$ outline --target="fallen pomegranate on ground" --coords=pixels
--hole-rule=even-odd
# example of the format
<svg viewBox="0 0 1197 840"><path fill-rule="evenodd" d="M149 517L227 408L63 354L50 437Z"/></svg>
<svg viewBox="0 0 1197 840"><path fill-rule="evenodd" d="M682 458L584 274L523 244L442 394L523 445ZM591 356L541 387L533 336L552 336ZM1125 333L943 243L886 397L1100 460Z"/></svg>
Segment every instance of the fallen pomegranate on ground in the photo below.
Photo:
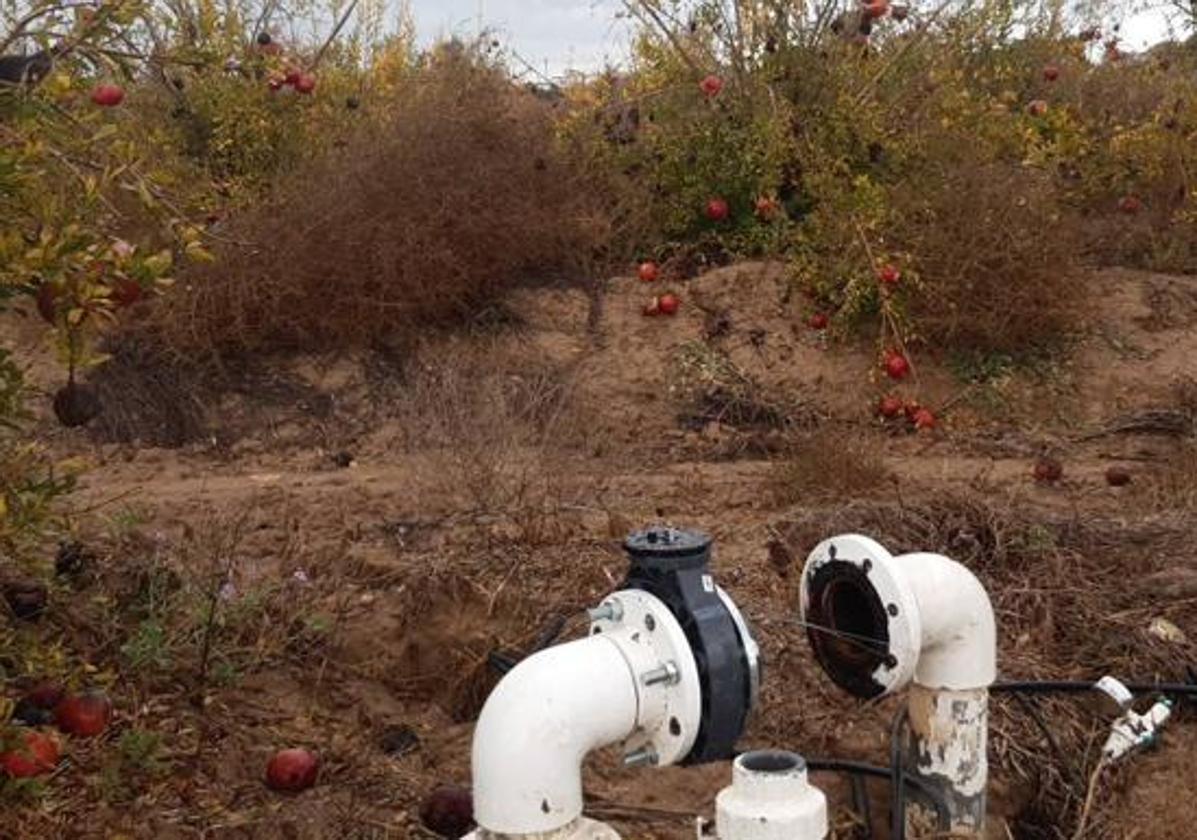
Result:
<svg viewBox="0 0 1197 840"><path fill-rule="evenodd" d="M303 748L291 748L279 751L270 760L267 766L265 780L268 787L273 790L287 792L299 792L311 788L317 780L319 764L315 755Z"/></svg>
<svg viewBox="0 0 1197 840"><path fill-rule="evenodd" d="M3 586L3 597L10 611L16 618L28 621L35 621L43 614L46 608L48 597L47 587L40 583L29 581L15 581L7 583Z"/></svg>
<svg viewBox="0 0 1197 840"><path fill-rule="evenodd" d="M1042 117L1046 115L1049 109L1048 103L1044 100L1034 100L1027 105L1027 113L1034 117Z"/></svg>
<svg viewBox="0 0 1197 840"><path fill-rule="evenodd" d="M1040 483L1056 483L1062 479L1064 471L1063 464L1057 459L1045 456L1038 459L1035 463L1032 469L1032 475L1035 480Z"/></svg>
<svg viewBox="0 0 1197 840"><path fill-rule="evenodd" d="M1123 196L1119 201L1118 206L1119 211L1127 215L1137 215L1143 208L1143 202L1138 196L1132 195Z"/></svg>
<svg viewBox="0 0 1197 840"><path fill-rule="evenodd" d="M810 317L808 323L811 328L817 331L822 331L827 329L830 323L828 315L824 313L816 313Z"/></svg>
<svg viewBox="0 0 1197 840"><path fill-rule="evenodd" d="M94 737L103 733L107 727L111 717L112 704L103 692L93 691L75 695L67 695L55 707L54 712L55 720L60 731L77 737Z"/></svg>
<svg viewBox="0 0 1197 840"><path fill-rule="evenodd" d="M896 418L902 414L904 409L904 405L901 399L896 396L890 395L882 398L877 407L877 413L882 417L886 419L892 419Z"/></svg>
<svg viewBox="0 0 1197 840"><path fill-rule="evenodd" d="M726 200L720 197L712 197L706 203L704 212L707 218L712 221L719 222L726 220L729 216L730 210L729 206Z"/></svg>
<svg viewBox="0 0 1197 840"><path fill-rule="evenodd" d="M930 431L936 428L937 424L937 419L932 411L925 408L920 408L913 414L912 421L915 429L919 431Z"/></svg>
<svg viewBox="0 0 1197 840"><path fill-rule="evenodd" d="M1043 68L1043 78L1048 82L1054 82L1058 80L1060 76L1060 70L1058 66L1050 64Z"/></svg>
<svg viewBox="0 0 1197 840"><path fill-rule="evenodd" d="M710 74L703 79L700 83L700 88L704 95L710 98L717 96L723 88L723 81L718 75Z"/></svg>
<svg viewBox="0 0 1197 840"><path fill-rule="evenodd" d="M898 268L890 264L886 264L879 269L877 273L879 282L886 288L892 288L901 280L901 274Z"/></svg>
<svg viewBox="0 0 1197 840"><path fill-rule="evenodd" d="M658 306L660 313L669 316L675 315L680 308L681 302L679 297L671 293L667 293L658 299Z"/></svg>
<svg viewBox="0 0 1197 840"><path fill-rule="evenodd" d="M420 822L425 828L442 837L457 839L473 830L475 825L473 815L472 796L469 790L455 786L442 786L431 792L425 799L420 808Z"/></svg>
<svg viewBox="0 0 1197 840"><path fill-rule="evenodd" d="M1105 477L1108 484L1113 487L1123 487L1132 483L1133 477L1131 473L1125 468L1115 466L1109 468L1106 472Z"/></svg>
<svg viewBox="0 0 1197 840"><path fill-rule="evenodd" d="M53 737L35 730L26 730L11 737L5 737L0 740L5 746L4 752L0 752L0 771L12 778L31 778L52 772L59 762L59 747Z"/></svg>
<svg viewBox="0 0 1197 840"><path fill-rule="evenodd" d="M638 266L638 276L641 281L646 282L653 282L657 280L659 276L659 267L654 261L645 261Z"/></svg>

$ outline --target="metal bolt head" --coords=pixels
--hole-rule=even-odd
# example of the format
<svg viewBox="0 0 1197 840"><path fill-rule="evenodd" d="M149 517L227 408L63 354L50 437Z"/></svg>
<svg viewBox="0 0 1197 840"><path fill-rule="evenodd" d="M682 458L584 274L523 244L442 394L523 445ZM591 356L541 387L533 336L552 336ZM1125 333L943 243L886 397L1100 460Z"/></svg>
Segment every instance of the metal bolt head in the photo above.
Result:
<svg viewBox="0 0 1197 840"><path fill-rule="evenodd" d="M626 767L637 767L656 766L659 760L656 752L650 747L643 747L624 755L623 762Z"/></svg>
<svg viewBox="0 0 1197 840"><path fill-rule="evenodd" d="M641 681L644 686L665 685L673 685L680 681L680 671L675 662L670 661L663 664L657 668L645 673L641 677Z"/></svg>

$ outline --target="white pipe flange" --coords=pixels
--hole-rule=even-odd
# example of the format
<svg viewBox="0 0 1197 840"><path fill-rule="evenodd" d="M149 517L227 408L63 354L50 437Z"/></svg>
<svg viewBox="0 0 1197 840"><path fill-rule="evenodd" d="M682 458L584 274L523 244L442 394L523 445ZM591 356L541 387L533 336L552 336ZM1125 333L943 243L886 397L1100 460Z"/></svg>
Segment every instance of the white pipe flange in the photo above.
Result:
<svg viewBox="0 0 1197 840"><path fill-rule="evenodd" d="M607 597L592 614L591 635L605 634L615 640L635 674L640 706L637 731L623 743L625 762L632 765L671 765L685 758L695 743L701 723L701 686L697 664L682 626L661 599L641 590L622 590Z"/></svg>

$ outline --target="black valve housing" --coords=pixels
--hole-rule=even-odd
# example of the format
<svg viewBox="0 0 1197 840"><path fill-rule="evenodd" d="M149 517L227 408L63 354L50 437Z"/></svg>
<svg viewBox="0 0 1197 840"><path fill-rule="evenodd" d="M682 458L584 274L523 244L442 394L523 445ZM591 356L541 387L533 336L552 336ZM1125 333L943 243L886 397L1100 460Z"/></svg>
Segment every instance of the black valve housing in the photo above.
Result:
<svg viewBox="0 0 1197 840"><path fill-rule="evenodd" d="M741 635L738 623L719 593L709 569L713 540L705 533L660 526L634 532L624 542L631 563L622 588L646 591L666 604L683 629L694 654L700 679L702 720L693 748L681 763L690 766L733 758L735 744L743 731L754 700L754 669L758 667Z"/></svg>

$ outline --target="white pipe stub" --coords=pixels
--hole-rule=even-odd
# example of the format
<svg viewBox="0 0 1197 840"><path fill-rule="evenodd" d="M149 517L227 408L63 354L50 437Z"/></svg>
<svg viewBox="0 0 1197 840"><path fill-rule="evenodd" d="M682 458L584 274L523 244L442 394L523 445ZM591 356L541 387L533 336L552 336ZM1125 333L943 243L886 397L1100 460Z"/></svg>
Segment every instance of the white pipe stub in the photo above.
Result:
<svg viewBox="0 0 1197 840"><path fill-rule="evenodd" d="M829 831L827 801L824 793L809 783L806 764L802 757L794 753L779 751L759 751L740 755L734 763L732 785L719 792L716 801L716 837L720 840L823 840Z"/></svg>

